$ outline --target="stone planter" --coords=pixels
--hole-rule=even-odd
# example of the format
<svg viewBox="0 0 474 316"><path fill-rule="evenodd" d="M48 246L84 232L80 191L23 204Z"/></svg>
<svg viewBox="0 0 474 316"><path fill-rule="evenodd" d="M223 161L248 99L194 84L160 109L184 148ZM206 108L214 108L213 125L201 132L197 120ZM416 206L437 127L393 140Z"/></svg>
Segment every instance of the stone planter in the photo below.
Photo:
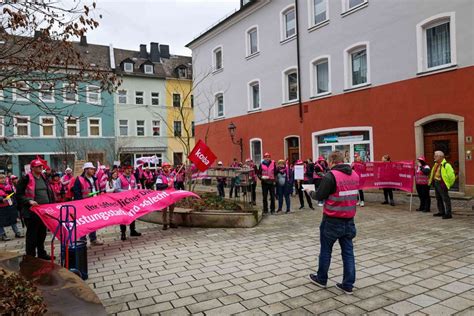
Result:
<svg viewBox="0 0 474 316"><path fill-rule="evenodd" d="M256 226L262 219L262 210L240 211L210 210L201 211L199 212L188 209L176 208L174 212L174 223L180 226L189 227L223 228L250 228ZM162 215L160 211L156 211L145 215L140 218L140 220L153 223L162 224Z"/></svg>

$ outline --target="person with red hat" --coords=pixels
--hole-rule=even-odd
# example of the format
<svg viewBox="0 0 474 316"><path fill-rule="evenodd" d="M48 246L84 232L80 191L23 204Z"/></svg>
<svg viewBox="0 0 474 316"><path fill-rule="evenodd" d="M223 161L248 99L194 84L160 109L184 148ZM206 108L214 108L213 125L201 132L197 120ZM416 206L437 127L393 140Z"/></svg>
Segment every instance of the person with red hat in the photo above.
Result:
<svg viewBox="0 0 474 316"><path fill-rule="evenodd" d="M420 202L420 206L415 210L417 211L426 212L430 212L431 202L430 193L429 178L431 171L430 165L428 165L424 156L417 157L417 168L415 174L415 180L416 188Z"/></svg>
<svg viewBox="0 0 474 316"><path fill-rule="evenodd" d="M21 206L21 212L27 226L25 245L27 255L33 256L38 256L38 258L46 260L51 260L51 257L46 253L44 244L47 233L46 227L38 215L31 211L31 207L43 204L55 203L54 194L51 189L46 178L43 174L43 162L39 159L35 159L30 163L31 171L23 177L21 179L18 184L17 191L17 199Z"/></svg>
<svg viewBox="0 0 474 316"><path fill-rule="evenodd" d="M72 188L73 187L75 182L75 178L73 175L73 171L70 167L66 167L64 175L61 178L61 182L63 186L65 194L64 197L66 201L70 201L73 197Z"/></svg>
<svg viewBox="0 0 474 316"><path fill-rule="evenodd" d="M132 174L133 168L131 165L127 163L123 165L123 172L118 178L115 183L115 192L121 192L129 190L133 190L138 189L137 181L134 175ZM140 232L136 231L135 220L130 225L130 236L141 236ZM120 225L121 235L121 239L122 241L126 240L126 225Z"/></svg>
<svg viewBox="0 0 474 316"><path fill-rule="evenodd" d="M13 185L6 182L7 176L1 172L0 177L0 241L7 241L11 239L6 235L4 227L10 226L15 234L15 238L22 238L23 236L17 226L18 213L15 192Z"/></svg>
<svg viewBox="0 0 474 316"><path fill-rule="evenodd" d="M264 159L260 165L258 172L258 177L261 181L262 185L263 205L263 214L268 214L268 194L270 194L270 210L271 214L275 214L275 181L277 173L275 161L271 160L271 156L267 151L264 155Z"/></svg>
<svg viewBox="0 0 474 316"><path fill-rule="evenodd" d="M171 171L171 165L165 161L162 165L162 173L157 177L155 185L157 190L161 191L169 189L174 188L174 182L175 180L174 175ZM170 228L178 228L178 226L173 223L173 218L175 205L173 204L162 210L162 220L163 230L167 230L169 225Z"/></svg>
<svg viewBox="0 0 474 316"><path fill-rule="evenodd" d="M311 184L311 181L308 181L307 172L307 164L301 160L297 160L295 164L296 165L303 165L304 171L304 180L295 180L295 188L299 198L300 205L299 209L303 209L304 207L304 196L306 199L307 203L310 208L310 209L314 210L313 203L312 205L312 200L308 193L304 190L303 189L302 185L305 184Z"/></svg>
<svg viewBox="0 0 474 316"><path fill-rule="evenodd" d="M327 163L324 157L325 156L319 156L317 161L314 164L313 179L313 183L315 186L316 191L318 189L322 179L327 171ZM318 201L318 206L323 206L323 201Z"/></svg>

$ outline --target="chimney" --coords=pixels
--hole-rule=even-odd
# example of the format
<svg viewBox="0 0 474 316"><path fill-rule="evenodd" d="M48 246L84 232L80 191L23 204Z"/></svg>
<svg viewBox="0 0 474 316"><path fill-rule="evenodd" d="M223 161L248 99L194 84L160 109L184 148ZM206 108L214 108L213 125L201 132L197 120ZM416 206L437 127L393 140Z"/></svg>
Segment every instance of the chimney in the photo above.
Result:
<svg viewBox="0 0 474 316"><path fill-rule="evenodd" d="M170 58L169 45L160 45L160 56L163 58L168 59Z"/></svg>
<svg viewBox="0 0 474 316"><path fill-rule="evenodd" d="M87 43L87 37L84 35L83 34L80 38L80 46L85 46L89 45Z"/></svg>
<svg viewBox="0 0 474 316"><path fill-rule="evenodd" d="M147 49L146 44L140 44L140 48L139 57L145 59L149 58L148 57Z"/></svg>
<svg viewBox="0 0 474 316"><path fill-rule="evenodd" d="M150 53L151 61L154 62L160 62L160 53L159 44L155 42L151 42L150 45Z"/></svg>

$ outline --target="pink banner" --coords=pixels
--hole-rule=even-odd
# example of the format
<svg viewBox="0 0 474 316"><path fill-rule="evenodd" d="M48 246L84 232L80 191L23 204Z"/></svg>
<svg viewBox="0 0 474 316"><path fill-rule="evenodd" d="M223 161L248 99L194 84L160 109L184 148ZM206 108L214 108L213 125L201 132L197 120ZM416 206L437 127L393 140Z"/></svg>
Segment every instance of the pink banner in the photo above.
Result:
<svg viewBox="0 0 474 316"><path fill-rule="evenodd" d="M386 188L390 188L397 189L408 192L413 192L414 170L414 161L399 161L397 162L378 162L356 163L354 165L354 170L360 175L360 185L361 189Z"/></svg>
<svg viewBox="0 0 474 316"><path fill-rule="evenodd" d="M119 193L109 193L81 200L52 204L48 204L32 207L33 211L38 214L49 230L54 233L57 229L61 206L66 205L73 205L76 209L77 238L87 235L87 234L112 225L128 225L138 218L150 212L161 210L174 203L186 197L194 197L199 198L199 196L193 193L188 191L169 189L164 191L144 190L136 190L126 191ZM73 215L71 208L71 219ZM66 232L65 227L62 232ZM63 219L65 214L63 211Z"/></svg>

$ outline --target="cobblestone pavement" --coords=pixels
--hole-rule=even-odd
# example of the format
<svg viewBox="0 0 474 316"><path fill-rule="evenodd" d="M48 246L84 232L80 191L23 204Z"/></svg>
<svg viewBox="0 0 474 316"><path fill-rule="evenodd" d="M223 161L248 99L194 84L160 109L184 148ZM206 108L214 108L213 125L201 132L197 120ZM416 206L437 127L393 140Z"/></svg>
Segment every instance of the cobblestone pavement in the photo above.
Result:
<svg viewBox="0 0 474 316"><path fill-rule="evenodd" d="M290 214L265 217L258 227L250 229L219 229L185 228L163 231L156 225L138 222L137 226L143 233L143 237L131 238L125 242L119 241L119 227L108 228L99 233L107 245L89 248L89 284L98 295L110 314L125 315L184 315L188 314L209 315L239 314L244 315L276 314L291 315L317 314L332 315L354 315L358 314L379 315L405 314L416 315L474 315L474 216L456 216L450 220L442 220L431 215L408 210L408 205L384 206L374 201L359 209L356 219L358 234L355 240L357 279L353 296L344 294L333 286L342 279L342 265L339 246L335 245L328 289L321 289L310 282L308 275L316 270L319 247L318 227L321 217L321 209L296 211ZM0 244L0 250L17 250L23 248L23 239Z"/></svg>

